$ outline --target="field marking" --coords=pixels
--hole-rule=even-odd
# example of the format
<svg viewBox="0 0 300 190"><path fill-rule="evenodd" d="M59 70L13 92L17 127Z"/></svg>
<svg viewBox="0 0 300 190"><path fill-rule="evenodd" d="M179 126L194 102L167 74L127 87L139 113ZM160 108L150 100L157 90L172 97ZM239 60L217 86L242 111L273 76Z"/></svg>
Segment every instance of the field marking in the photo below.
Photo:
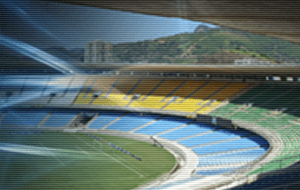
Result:
<svg viewBox="0 0 300 190"><path fill-rule="evenodd" d="M132 166L132 164L124 159L120 157L119 158L118 155L115 154L117 153L112 152L111 156L113 157L118 157L118 159L119 159L120 162L124 161L122 162L125 164L126 164L133 169L137 171L138 169L136 167ZM112 150L116 150L112 147L107 147L110 148ZM99 141L97 141L95 142L100 144ZM102 152L106 153L103 151L102 151Z"/></svg>
<svg viewBox="0 0 300 190"><path fill-rule="evenodd" d="M76 144L75 147L84 153L88 155L90 155L90 154L78 146Z"/></svg>
<svg viewBox="0 0 300 190"><path fill-rule="evenodd" d="M82 151L78 151L65 149L56 149L45 147L44 144L39 142L39 144L43 147L30 146L13 144L9 144L10 146L8 147L13 148L17 147L20 148L26 148L26 150L31 149L31 154L38 151L42 151L44 153L41 155L45 156L45 155L53 157L61 164L64 165L64 162L60 161L55 155L57 155L56 152L59 154L60 153L66 153L68 152L85 154L85 156L87 152L83 150ZM112 157L106 153L102 151L98 151L100 150L95 147L90 145L92 144L82 141L86 144L96 150L97 150L97 152L88 154L90 155L88 156L92 156L91 159L100 159L92 155L99 155L99 152L102 153L108 157L109 157L115 161L122 165L128 169L133 171L138 174L144 177L142 174L129 167L125 165L117 159ZM47 169L37 173L32 173L31 180L32 180L41 175L44 173L48 173L48 172L53 170L58 167L59 167L57 164L55 168L52 167L51 169L47 168ZM23 179L27 179L28 181L28 175L23 176L21 181L26 181ZM132 177L121 177L121 179L132 179ZM101 142L96 141L102 148L103 146L104 145L99 143ZM40 150L40 148L43 148L43 150ZM84 181L80 182L82 183L86 182ZM79 148L81 147L74 145ZM35 148L38 148L36 151ZM17 182L13 183L16 184L16 183Z"/></svg>
<svg viewBox="0 0 300 190"><path fill-rule="evenodd" d="M97 149L92 145L84 141L80 138L72 134L74 136L78 139L94 149L100 151L98 152L102 153L116 162L122 165L130 170L134 172L142 177L144 177L144 175L132 168L122 162L106 153L101 150ZM97 143L99 143L98 141Z"/></svg>
<svg viewBox="0 0 300 190"><path fill-rule="evenodd" d="M119 157L118 156L119 160L121 160L128 165L137 170L139 169L137 168L128 161L126 159ZM116 156L117 157L116 153L114 152L111 153L112 156ZM111 150L115 148L111 147L110 147Z"/></svg>
<svg viewBox="0 0 300 190"><path fill-rule="evenodd" d="M61 165L66 166L62 161L53 154L51 150L46 147L40 142L38 143L42 145L42 147L45 147L47 151L51 152L50 153Z"/></svg>

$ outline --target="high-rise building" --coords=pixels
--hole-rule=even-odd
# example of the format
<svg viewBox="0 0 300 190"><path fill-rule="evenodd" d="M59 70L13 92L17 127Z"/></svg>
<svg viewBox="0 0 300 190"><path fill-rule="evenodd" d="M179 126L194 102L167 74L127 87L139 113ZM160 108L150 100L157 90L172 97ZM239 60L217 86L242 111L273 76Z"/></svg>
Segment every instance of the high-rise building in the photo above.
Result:
<svg viewBox="0 0 300 190"><path fill-rule="evenodd" d="M112 63L113 59L112 58L112 49L113 45L110 43L105 42L98 40L94 41L85 43L85 49L84 62L87 64L107 64Z"/></svg>

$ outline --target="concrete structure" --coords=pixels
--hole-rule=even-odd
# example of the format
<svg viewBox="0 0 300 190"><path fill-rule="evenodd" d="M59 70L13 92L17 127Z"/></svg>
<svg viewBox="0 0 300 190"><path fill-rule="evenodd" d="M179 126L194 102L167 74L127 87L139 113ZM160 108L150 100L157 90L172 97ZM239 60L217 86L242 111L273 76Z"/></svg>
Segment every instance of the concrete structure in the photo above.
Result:
<svg viewBox="0 0 300 190"><path fill-rule="evenodd" d="M187 19L214 24L227 28L241 30L277 38L300 44L300 13L299 11L300 1L274 0L248 1L250 0L225 0L227 1L219 0L210 1L208 0L179 0L175 1L165 0L146 0L142 1L138 0L120 0L102 1L96 0L92 1L78 0L50 0L53 1L88 6L117 10L127 11L152 15L156 15L168 17L174 17Z"/></svg>
<svg viewBox="0 0 300 190"><path fill-rule="evenodd" d="M85 45L84 63L87 64L97 64L110 63L113 61L112 57L112 49L113 45L110 43L104 42L99 40L95 40L97 41L87 42Z"/></svg>

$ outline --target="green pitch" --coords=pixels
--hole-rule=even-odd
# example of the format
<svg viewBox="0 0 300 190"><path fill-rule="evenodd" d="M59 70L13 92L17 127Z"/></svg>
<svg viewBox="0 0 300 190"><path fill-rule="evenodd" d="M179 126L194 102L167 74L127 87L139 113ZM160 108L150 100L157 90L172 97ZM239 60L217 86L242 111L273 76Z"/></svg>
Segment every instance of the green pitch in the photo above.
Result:
<svg viewBox="0 0 300 190"><path fill-rule="evenodd" d="M13 134L6 131L0 131L0 189L82 189L133 189L154 179L165 173L169 172L174 166L176 161L173 155L162 148L151 144L125 138L102 135L95 135L120 147L142 158L142 162L102 142L89 137L85 134L81 133L46 132L39 134Z"/></svg>

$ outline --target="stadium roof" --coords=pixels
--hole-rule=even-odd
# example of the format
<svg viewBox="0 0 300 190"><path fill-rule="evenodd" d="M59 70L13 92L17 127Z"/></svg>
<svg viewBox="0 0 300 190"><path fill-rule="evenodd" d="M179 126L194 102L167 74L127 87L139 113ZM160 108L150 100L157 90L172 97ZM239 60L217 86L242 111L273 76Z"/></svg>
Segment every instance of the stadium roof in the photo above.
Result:
<svg viewBox="0 0 300 190"><path fill-rule="evenodd" d="M284 67L280 66L235 66L213 65L209 66L187 65L157 65L153 64L145 65L117 65L113 64L107 65L102 65L88 65L96 70L109 69L113 69L117 70L121 72L123 71L148 72L166 72L183 73L181 72L188 73L194 73L217 74L241 75L253 75L274 76L280 76L299 77L300 67L296 66L288 66Z"/></svg>
<svg viewBox="0 0 300 190"><path fill-rule="evenodd" d="M247 31L281 39L300 44L300 13L299 9L300 5L300 1L282 0L238 0L216 0L212 1L208 0L177 0L173 1L169 0L109 0L105 1L99 0L49 0L52 1L103 8L108 9L127 11L152 15L156 15L168 17L177 17L187 19L215 24L223 27Z"/></svg>

